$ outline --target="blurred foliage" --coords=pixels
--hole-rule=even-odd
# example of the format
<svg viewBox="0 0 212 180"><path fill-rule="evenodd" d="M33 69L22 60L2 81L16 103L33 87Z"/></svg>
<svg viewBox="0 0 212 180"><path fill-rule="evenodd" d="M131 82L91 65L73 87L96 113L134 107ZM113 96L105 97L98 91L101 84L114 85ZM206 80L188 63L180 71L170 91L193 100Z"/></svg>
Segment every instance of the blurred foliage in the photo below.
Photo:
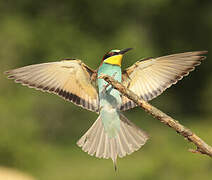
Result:
<svg viewBox="0 0 212 180"><path fill-rule="evenodd" d="M195 50L209 50L209 56L195 71L151 102L157 107L166 112L193 130L211 145L212 143L211 119L212 115L212 72L210 68L212 64L210 52L212 52L212 0L206 0L145 0L141 1L135 0L116 0L92 1L86 0L56 1L52 0L40 1L25 0L19 1L6 0L0 2L0 72L10 69L26 65L58 60L69 57L82 59L88 65L93 68L97 67L104 53L111 49L121 49L133 46L134 50L127 54L123 62L123 69L141 58ZM4 75L0 75L0 82L0 161L0 165L16 168L27 172L42 180L95 179L144 179L149 180L156 179L161 180L176 179L200 179L209 180L212 176L212 161L207 157L188 153L186 149L194 147L173 131L156 121L139 109L134 109L125 113L128 118L147 131L152 137L146 145L139 151L118 161L118 172L114 173L111 160L100 160L89 156L74 144L94 121L97 115L75 106L53 95L46 94L20 86L6 79Z"/></svg>

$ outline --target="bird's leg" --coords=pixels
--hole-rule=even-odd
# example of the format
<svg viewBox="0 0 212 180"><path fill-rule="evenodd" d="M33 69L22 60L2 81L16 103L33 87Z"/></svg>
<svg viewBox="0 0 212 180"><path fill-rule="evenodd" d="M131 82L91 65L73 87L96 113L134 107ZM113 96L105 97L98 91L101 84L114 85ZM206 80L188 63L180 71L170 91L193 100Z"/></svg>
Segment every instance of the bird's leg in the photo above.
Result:
<svg viewBox="0 0 212 180"><path fill-rule="evenodd" d="M113 77L115 80L115 75L118 73L116 72L112 75L112 79Z"/></svg>
<svg viewBox="0 0 212 180"><path fill-rule="evenodd" d="M107 91L106 92L107 87L111 84L106 84L105 86L104 84L104 89L101 91L102 95L106 93Z"/></svg>
<svg viewBox="0 0 212 180"><path fill-rule="evenodd" d="M112 79L113 77L115 80L115 75L118 73L116 72L112 75ZM112 85L109 90L106 92L109 92L110 93L113 88L112 89ZM110 83L106 84L109 85L109 84Z"/></svg>
<svg viewBox="0 0 212 180"><path fill-rule="evenodd" d="M106 84L105 86L104 84L104 88L101 93L103 94L107 92L106 90L109 85L110 87L110 84ZM112 78L115 78L115 76L117 73L116 71L112 76ZM112 88L112 86L110 90L111 92Z"/></svg>

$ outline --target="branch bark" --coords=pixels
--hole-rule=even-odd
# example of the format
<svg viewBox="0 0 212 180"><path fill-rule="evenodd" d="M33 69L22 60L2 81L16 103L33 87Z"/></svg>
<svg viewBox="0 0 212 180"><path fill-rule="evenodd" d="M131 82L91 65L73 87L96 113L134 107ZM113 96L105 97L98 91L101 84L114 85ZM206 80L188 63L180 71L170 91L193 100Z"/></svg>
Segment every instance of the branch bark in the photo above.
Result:
<svg viewBox="0 0 212 180"><path fill-rule="evenodd" d="M143 100L138 96L130 90L117 81L112 78L113 77L107 76L109 75L102 74L99 78L103 79L113 86L116 89L122 94L130 99L136 103L136 104L161 122L165 124L174 129L178 133L184 137L189 141L195 144L197 148L196 150L191 149L190 152L208 155L210 157L212 157L212 147L210 146L206 143L199 137L189 129L182 125L177 121L171 117L161 111L147 102Z"/></svg>

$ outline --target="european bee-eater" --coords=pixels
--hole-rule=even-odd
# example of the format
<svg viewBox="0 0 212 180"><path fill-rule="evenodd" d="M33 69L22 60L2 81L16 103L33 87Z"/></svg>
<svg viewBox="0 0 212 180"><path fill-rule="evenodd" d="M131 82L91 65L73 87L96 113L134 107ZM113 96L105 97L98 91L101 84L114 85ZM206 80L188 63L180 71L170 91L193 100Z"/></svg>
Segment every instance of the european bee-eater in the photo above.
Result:
<svg viewBox="0 0 212 180"><path fill-rule="evenodd" d="M20 83L26 86L47 92L56 94L73 103L87 109L98 113L99 117L90 128L80 139L77 143L84 151L99 158L111 158L116 166L117 157L123 157L137 150L146 143L148 136L145 132L128 120L121 112L132 108L136 107L136 104L122 95L110 85L102 79L97 78L103 73L112 76L143 99L149 101L162 93L166 89L184 77L205 59L204 55L208 51L203 51L189 52L170 55L157 58L151 58L137 61L134 65L122 71L121 66L123 55L132 48L128 48L123 50L112 50L105 54L99 67L97 70L93 70L86 65L81 60L75 59L68 59L57 62L52 62L27 66L12 70L7 71L8 78L15 79L15 82Z"/></svg>

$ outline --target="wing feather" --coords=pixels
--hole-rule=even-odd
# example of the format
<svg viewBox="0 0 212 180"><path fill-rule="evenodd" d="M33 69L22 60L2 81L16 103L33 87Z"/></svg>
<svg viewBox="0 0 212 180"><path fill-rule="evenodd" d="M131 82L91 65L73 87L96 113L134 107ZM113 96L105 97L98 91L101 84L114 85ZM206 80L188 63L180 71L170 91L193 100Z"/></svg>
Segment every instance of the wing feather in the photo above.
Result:
<svg viewBox="0 0 212 180"><path fill-rule="evenodd" d="M149 101L161 94L165 90L173 84L175 84L185 76L189 74L189 72L194 70L196 66L200 65L201 61L207 57L203 56L208 51L197 51L195 52L189 52L176 54L155 58L150 58L146 60L142 60L138 61L133 65L125 70L122 75L123 79L123 84L143 99ZM122 103L121 110L127 110L136 106L136 104L127 98L123 96L122 99Z"/></svg>
<svg viewBox="0 0 212 180"><path fill-rule="evenodd" d="M85 108L92 111L98 112L98 94L95 85L96 78L92 79L93 74L96 72L92 70L79 60L62 60L64 61L46 63L31 65L12 70L7 71L6 73L10 79L14 79L16 83L20 83L25 86L46 92L53 93L58 95L65 99L74 103L75 104Z"/></svg>

